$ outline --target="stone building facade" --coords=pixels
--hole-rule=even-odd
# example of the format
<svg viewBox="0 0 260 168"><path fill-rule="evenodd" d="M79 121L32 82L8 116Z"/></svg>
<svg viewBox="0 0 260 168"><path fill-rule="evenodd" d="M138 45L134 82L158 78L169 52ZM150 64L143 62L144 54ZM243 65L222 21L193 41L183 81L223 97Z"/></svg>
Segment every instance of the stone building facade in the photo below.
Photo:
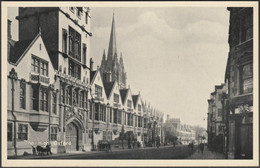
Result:
<svg viewBox="0 0 260 168"><path fill-rule="evenodd" d="M53 153L59 153L77 151L84 151L97 150L99 142L103 140L115 141L119 137L123 126L126 132L132 132L135 137L136 141L143 145L149 122L154 118L163 122L162 116L158 118L157 113L145 110L144 104L140 94L132 94L130 88L126 88L117 80L112 80L112 73L106 73L106 78L102 77L101 69L93 70L93 62L89 55L91 33L90 30L90 9L86 7L53 7L39 8L27 7L25 8L19 8L19 14L17 18L19 22L19 41L12 40L11 31L11 21L8 20L8 74L7 78L8 84L8 112L8 155L21 155L25 152L32 153L32 147L39 145L44 147L49 143ZM158 125L156 134L162 135Z"/></svg>
<svg viewBox="0 0 260 168"><path fill-rule="evenodd" d="M210 99L208 99L208 123L207 127L208 137L208 144L210 149L216 150L220 152L224 152L225 147L227 139L226 134L226 116L225 109L223 106L223 97L226 93L227 89L225 84L220 84L222 85L216 85L215 87L215 91L210 94Z"/></svg>
<svg viewBox="0 0 260 168"><path fill-rule="evenodd" d="M226 110L229 115L229 120L228 131L229 129L228 154L229 158L253 158L253 8L227 8L230 12L229 39L229 47L230 47L225 77L225 79L228 85L228 93L226 106Z"/></svg>
<svg viewBox="0 0 260 168"><path fill-rule="evenodd" d="M253 7L231 7L226 9L230 11L229 28L229 36L228 40L229 46L229 50L225 74L224 84L221 93L223 97L217 101L221 100L222 108L222 123L219 127L223 127L220 133L223 134L223 141L215 142L215 145L223 145L223 151L226 155L227 158L234 159L253 159ZM218 94L214 93L208 101L209 104L208 121L209 144L213 144L212 137L213 137L212 133L216 134L212 128L214 127L214 114L211 109L217 99L211 99ZM217 125L214 129L218 129Z"/></svg>

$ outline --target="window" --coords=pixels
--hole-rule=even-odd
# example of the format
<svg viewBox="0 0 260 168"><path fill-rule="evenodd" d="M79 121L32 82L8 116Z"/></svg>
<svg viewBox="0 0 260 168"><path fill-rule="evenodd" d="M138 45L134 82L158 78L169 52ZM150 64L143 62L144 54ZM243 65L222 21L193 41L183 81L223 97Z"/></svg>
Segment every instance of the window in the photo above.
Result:
<svg viewBox="0 0 260 168"><path fill-rule="evenodd" d="M69 75L78 79L81 79L81 69L80 65L79 65L71 60L69 60Z"/></svg>
<svg viewBox="0 0 260 168"><path fill-rule="evenodd" d="M132 107L132 102L133 101L129 100L127 102L127 107L130 108Z"/></svg>
<svg viewBox="0 0 260 168"><path fill-rule="evenodd" d="M243 42L253 38L253 12L251 9L250 12L246 13L242 19L241 20L241 42Z"/></svg>
<svg viewBox="0 0 260 168"><path fill-rule="evenodd" d="M85 66L87 62L86 61L87 47L85 43L83 43L83 63Z"/></svg>
<svg viewBox="0 0 260 168"><path fill-rule="evenodd" d="M35 85L32 85L32 92L31 90L32 96L32 109L35 110L39 110L39 86Z"/></svg>
<svg viewBox="0 0 260 168"><path fill-rule="evenodd" d="M93 103L89 103L90 105L90 110L89 117L91 121L92 119L93 107Z"/></svg>
<svg viewBox="0 0 260 168"><path fill-rule="evenodd" d="M95 95L98 97L102 97L102 87L95 84Z"/></svg>
<svg viewBox="0 0 260 168"><path fill-rule="evenodd" d="M138 116L138 127L142 127L142 121L140 116Z"/></svg>
<svg viewBox="0 0 260 168"><path fill-rule="evenodd" d="M243 68L240 69L241 75L241 88L240 90L241 94L246 93L251 93L253 90L253 63L249 63L251 64L247 64L241 67Z"/></svg>
<svg viewBox="0 0 260 168"><path fill-rule="evenodd" d="M32 57L31 70L36 73L38 73L45 76L48 76L48 62L41 59L33 55Z"/></svg>
<svg viewBox="0 0 260 168"><path fill-rule="evenodd" d="M112 108L109 108L110 110L109 109L110 113L110 117L109 115L110 119L110 123L112 123L112 120L113 112Z"/></svg>
<svg viewBox="0 0 260 168"><path fill-rule="evenodd" d="M52 94L53 98L53 99L52 103L53 102L52 106L52 110L53 114L57 114L56 105L57 107L57 94L55 93Z"/></svg>
<svg viewBox="0 0 260 168"><path fill-rule="evenodd" d="M131 126L129 125L131 125L131 114L129 113L128 112L127 117L128 118L127 125Z"/></svg>
<svg viewBox="0 0 260 168"><path fill-rule="evenodd" d="M95 120L99 120L99 111L100 109L99 104L95 103Z"/></svg>
<svg viewBox="0 0 260 168"><path fill-rule="evenodd" d="M40 92L40 109L41 111L45 111L48 112L48 92L46 88L41 87Z"/></svg>
<svg viewBox="0 0 260 168"><path fill-rule="evenodd" d="M67 38L68 34L67 36L67 30L66 29L62 29L62 51L63 53L67 53Z"/></svg>
<svg viewBox="0 0 260 168"><path fill-rule="evenodd" d="M88 19L89 15L88 17L88 12L86 12L85 15L85 23L88 24Z"/></svg>
<svg viewBox="0 0 260 168"><path fill-rule="evenodd" d="M69 27L69 55L78 60L79 61L81 61L81 36L78 32L73 29L74 28Z"/></svg>
<svg viewBox="0 0 260 168"><path fill-rule="evenodd" d="M28 125L26 124L18 124L18 140L23 141L24 140L28 140Z"/></svg>
<svg viewBox="0 0 260 168"><path fill-rule="evenodd" d="M56 141L57 140L57 136L58 128L56 127L51 127L51 141Z"/></svg>
<svg viewBox="0 0 260 168"><path fill-rule="evenodd" d="M8 136L7 137L8 141L12 141L13 139L13 124L12 123L8 123L7 128L7 132Z"/></svg>
<svg viewBox="0 0 260 168"><path fill-rule="evenodd" d="M117 113L118 115L118 110L116 109L112 110L114 111L114 123L118 123L117 117L118 117Z"/></svg>
<svg viewBox="0 0 260 168"><path fill-rule="evenodd" d="M25 109L26 105L26 83L21 81L20 84L20 108L21 108Z"/></svg>
<svg viewBox="0 0 260 168"><path fill-rule="evenodd" d="M119 103L119 95L114 93L114 102Z"/></svg>
<svg viewBox="0 0 260 168"><path fill-rule="evenodd" d="M218 109L218 115L219 117L222 116L222 109Z"/></svg>
<svg viewBox="0 0 260 168"><path fill-rule="evenodd" d="M31 68L33 69L30 69L34 72L39 73L40 71L40 63L39 59L35 58L37 57L32 57L32 65L31 63L32 67Z"/></svg>
<svg viewBox="0 0 260 168"><path fill-rule="evenodd" d="M118 124L122 124L122 111L120 110L118 110L117 115L118 113L117 122Z"/></svg>
<svg viewBox="0 0 260 168"><path fill-rule="evenodd" d="M141 105L138 104L138 111L141 111Z"/></svg>

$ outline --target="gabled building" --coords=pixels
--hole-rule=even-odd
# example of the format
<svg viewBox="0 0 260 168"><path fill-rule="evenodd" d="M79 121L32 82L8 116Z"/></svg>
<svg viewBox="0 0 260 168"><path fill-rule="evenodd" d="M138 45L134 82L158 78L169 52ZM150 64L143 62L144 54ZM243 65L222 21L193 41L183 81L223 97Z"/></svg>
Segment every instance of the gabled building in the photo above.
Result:
<svg viewBox="0 0 260 168"><path fill-rule="evenodd" d="M47 143L51 144L52 152L63 152L89 150L89 133L87 125L89 112L88 96L89 92L90 82L89 52L88 48L91 35L90 31L90 17L89 8L85 7L20 7L17 18L19 22L19 40L16 44L10 39L12 35L9 36L9 54L8 59L11 64L7 66L10 70L17 61L17 67L21 66L19 58L27 51L27 46L31 45L32 40L40 33L43 43L31 48L35 54L26 63L16 74L26 72L28 65L31 66L31 71L38 73L38 75L30 72L29 79L35 82L30 82L32 92L26 92L32 101L31 110L40 111L46 111L50 112L56 110L57 115L53 119L52 117L47 121L38 114L36 114L28 119L36 130L38 129L44 132L44 126L41 122L45 122L45 124L56 123L56 127L50 128L48 135L43 134L34 136L39 138L37 141L41 142L48 138ZM22 126L20 131L28 131L30 127ZM50 89L44 89L46 85L51 85ZM33 150L24 148L23 150L28 152ZM48 54L49 61L44 60ZM46 53L40 55L46 49ZM17 153L19 148L15 147ZM29 100L25 103L31 103ZM46 146L46 143L41 146Z"/></svg>
<svg viewBox="0 0 260 168"><path fill-rule="evenodd" d="M41 31L34 38L15 42L8 53L8 66L7 66L9 74L7 78L7 92L8 98L7 115L8 123L7 127L8 133L8 155L21 155L25 152L32 152L32 146L46 144L52 144L60 138L59 131L59 125L60 121L59 117L60 113L58 109L58 99L57 83L54 77L56 73L42 39ZM54 146L53 151L57 150L57 146ZM27 67L29 62L29 68Z"/></svg>
<svg viewBox="0 0 260 168"><path fill-rule="evenodd" d="M97 69L96 71L91 71L90 76L90 90L89 94L90 100L90 109L88 127L90 130L91 135L89 136L91 139L92 146L92 150L96 149L99 140L103 140L104 137L107 138L106 133L108 125L108 118L107 114L108 108L109 108L106 94L102 79L100 73L101 72Z"/></svg>
<svg viewBox="0 0 260 168"><path fill-rule="evenodd" d="M120 133L124 124L124 113L123 106L120 95L119 87L115 81L109 81L104 83L105 89L106 89L107 97L110 109L110 126L111 131L113 131L112 140L119 137L119 133Z"/></svg>
<svg viewBox="0 0 260 168"><path fill-rule="evenodd" d="M141 142L143 142L144 136L143 138L144 130L143 132L144 126L144 119L143 115L142 102L140 93L137 95L132 95L133 104L134 108L134 111L136 115L137 120L137 124L136 124L137 126L135 127L137 135L137 140Z"/></svg>
<svg viewBox="0 0 260 168"><path fill-rule="evenodd" d="M120 89L120 94L122 102L123 107L125 112L125 118L126 124L125 128L126 132L129 131L135 134L136 135L135 128L134 130L136 123L136 115L134 113L134 107L132 98L132 94L130 88L126 88L128 89Z"/></svg>

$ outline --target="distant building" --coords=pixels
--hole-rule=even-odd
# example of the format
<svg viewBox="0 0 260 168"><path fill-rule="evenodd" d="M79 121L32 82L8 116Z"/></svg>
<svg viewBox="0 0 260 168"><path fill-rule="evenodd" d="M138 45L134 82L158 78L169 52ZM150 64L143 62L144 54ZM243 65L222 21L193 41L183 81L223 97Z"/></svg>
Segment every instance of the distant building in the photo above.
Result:
<svg viewBox="0 0 260 168"><path fill-rule="evenodd" d="M174 127L174 128L176 131L176 135L178 139L177 141L180 143L184 144L188 144L192 142L195 142L196 137L195 136L195 131L192 127L191 125L183 124L181 124L181 122L180 118L170 118L168 114L167 119L165 123L165 126L169 126Z"/></svg>
<svg viewBox="0 0 260 168"><path fill-rule="evenodd" d="M226 122L225 124L226 118L225 110L223 107L223 102L222 104L223 99L223 95L224 95L226 91L226 87L225 83L220 85L216 85L215 87L215 91L210 94L210 98L208 101L208 123L207 121L208 142L209 148L223 152L226 141L225 131L226 129Z"/></svg>

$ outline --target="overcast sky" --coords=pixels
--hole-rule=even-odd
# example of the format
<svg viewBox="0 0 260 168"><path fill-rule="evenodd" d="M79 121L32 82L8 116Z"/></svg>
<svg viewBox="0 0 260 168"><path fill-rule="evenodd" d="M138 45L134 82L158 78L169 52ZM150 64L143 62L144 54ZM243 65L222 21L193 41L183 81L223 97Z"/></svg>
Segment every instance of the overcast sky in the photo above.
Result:
<svg viewBox="0 0 260 168"><path fill-rule="evenodd" d="M91 41L90 53L94 60L95 67L100 64L104 48L107 54L113 11L115 11L115 20L117 47L118 53L122 52L126 71L128 77L127 82L130 86L133 93L137 93L140 91L143 99L148 101L154 107L165 113L165 120L168 113L173 118L179 117L182 123L194 125L200 125L206 128L206 121L208 106L207 100L214 89L214 85L218 85L224 82L224 76L226 63L228 55L228 37L229 13L226 8L198 8L194 7L186 8L179 7L171 8L164 7L154 8L108 8L101 7L97 8L91 8L91 31L93 34ZM8 10L8 16L12 21L17 14L16 10ZM17 30L13 27L13 37L17 40Z"/></svg>

